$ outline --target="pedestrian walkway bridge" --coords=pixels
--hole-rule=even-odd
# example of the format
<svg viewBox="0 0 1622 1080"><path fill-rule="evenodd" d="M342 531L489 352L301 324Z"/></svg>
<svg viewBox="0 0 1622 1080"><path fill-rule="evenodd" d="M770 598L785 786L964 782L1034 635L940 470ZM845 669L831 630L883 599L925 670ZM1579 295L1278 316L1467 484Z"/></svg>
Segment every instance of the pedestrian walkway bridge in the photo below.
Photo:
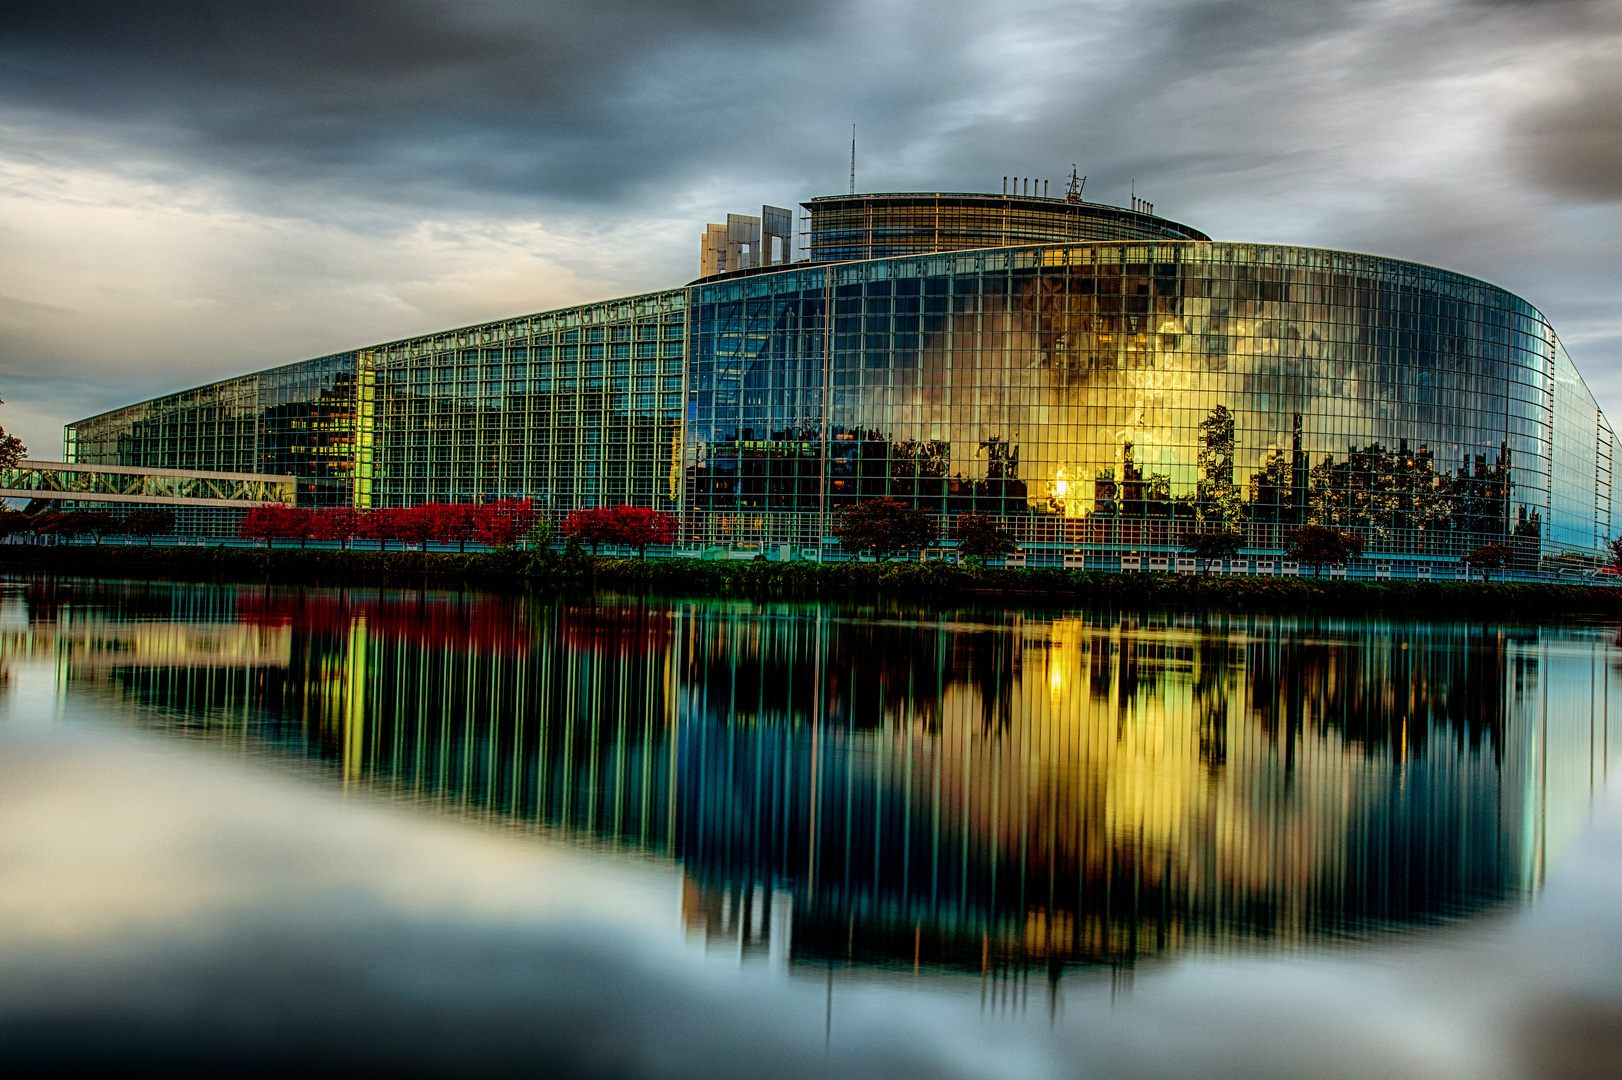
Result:
<svg viewBox="0 0 1622 1080"><path fill-rule="evenodd" d="M250 508L258 505L294 504L297 480L292 476L21 460L13 468L0 468L0 497L155 505Z"/></svg>

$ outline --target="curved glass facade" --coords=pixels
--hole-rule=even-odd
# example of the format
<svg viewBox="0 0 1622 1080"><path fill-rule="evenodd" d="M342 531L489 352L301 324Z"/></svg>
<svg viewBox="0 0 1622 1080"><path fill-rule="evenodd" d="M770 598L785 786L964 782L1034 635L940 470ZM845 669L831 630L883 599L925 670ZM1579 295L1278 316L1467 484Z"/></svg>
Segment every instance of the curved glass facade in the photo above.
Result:
<svg viewBox="0 0 1622 1080"><path fill-rule="evenodd" d="M943 528L965 511L996 513L1035 560L1112 568L1125 552L1169 551L1189 529L1239 528L1252 554L1283 550L1294 527L1315 522L1359 532L1372 555L1449 563L1488 539L1513 544L1521 571L1594 559L1612 534L1613 431L1544 317L1527 302L1484 282L1413 263L1311 248L1188 241L1129 240L991 248L797 266L387 343L154 400L68 426L68 460L140 466L228 468L299 474L301 501L375 506L529 496L553 512L626 502L680 513L684 543L823 546L840 509L866 497L898 498L940 515Z"/></svg>
<svg viewBox="0 0 1622 1080"><path fill-rule="evenodd" d="M673 471L681 440L683 369L687 331L685 291L673 291L586 306L380 346L364 352L368 420L357 500L363 506L526 497L564 513L578 506L631 504L677 510L679 483Z"/></svg>
<svg viewBox="0 0 1622 1080"><path fill-rule="evenodd" d="M1292 527L1313 521L1360 532L1375 553L1454 558L1487 539L1513 540L1522 561L1535 564L1547 543L1593 551L1609 536L1613 434L1540 313L1525 301L1477 280L1406 262L1315 249L1222 243L1092 244L866 261L694 287L688 432L690 512L702 527L707 514L742 532L764 510L784 540L826 534L829 515L862 498L895 497L947 516L973 509L1006 516L1022 543L1076 554L1174 546L1181 532L1208 524L1243 528L1251 548L1280 549Z"/></svg>
<svg viewBox="0 0 1622 1080"><path fill-rule="evenodd" d="M357 355L350 353L296 363L157 398L67 426L65 442L66 459L71 462L296 476L299 503L314 506L346 505L352 500L355 455Z"/></svg>

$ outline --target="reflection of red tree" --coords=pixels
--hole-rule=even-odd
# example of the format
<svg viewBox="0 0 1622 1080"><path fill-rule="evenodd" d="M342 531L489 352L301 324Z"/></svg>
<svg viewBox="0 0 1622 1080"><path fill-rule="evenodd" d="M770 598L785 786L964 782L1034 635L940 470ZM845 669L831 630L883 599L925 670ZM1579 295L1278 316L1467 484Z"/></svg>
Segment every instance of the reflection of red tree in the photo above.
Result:
<svg viewBox="0 0 1622 1080"><path fill-rule="evenodd" d="M519 605L504 597L435 596L430 594L380 596L348 593L286 593L244 590L237 592L235 608L239 621L251 625L289 625L302 632L337 635L347 633L356 619L364 618L368 631L381 638L432 645L465 644L486 651L514 653L528 648L533 638Z"/></svg>
<svg viewBox="0 0 1622 1080"><path fill-rule="evenodd" d="M615 657L650 654L668 648L673 634L672 615L666 611L658 611L637 605L571 607L564 611L561 630L564 642L571 650Z"/></svg>

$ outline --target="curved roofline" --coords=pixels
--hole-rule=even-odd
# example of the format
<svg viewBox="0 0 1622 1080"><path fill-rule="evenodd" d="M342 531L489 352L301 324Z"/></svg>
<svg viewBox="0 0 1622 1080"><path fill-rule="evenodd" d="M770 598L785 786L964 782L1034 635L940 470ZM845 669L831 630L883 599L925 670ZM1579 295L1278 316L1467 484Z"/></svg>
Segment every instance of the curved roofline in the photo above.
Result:
<svg viewBox="0 0 1622 1080"><path fill-rule="evenodd" d="M1096 247L1127 247L1153 245L1206 246L1230 248L1245 247L1320 253L1375 261L1401 267L1407 267L1493 290L1526 305L1552 330L1553 326L1544 312L1528 299L1504 287L1459 271L1401 258L1354 250L1267 242L1195 240L1176 238L1133 240L1085 240L1066 243L1054 242L1009 245L1005 247L974 247L905 255L881 256L865 259L804 261L744 269L690 281L685 288L727 283L733 280L773 273L786 273L813 269L856 266L868 263L912 261L946 256L985 255L994 253Z"/></svg>
<svg viewBox="0 0 1622 1080"><path fill-rule="evenodd" d="M1080 200L1073 202L1065 198L978 192L922 192L886 192L843 194L816 197L802 201L799 205L808 208L813 204L876 199L913 199L960 198L964 199L1029 202L1049 206L1055 205L1092 207L1137 213L1125 207Z"/></svg>
<svg viewBox="0 0 1622 1080"><path fill-rule="evenodd" d="M993 205L1020 206L1048 213L1068 212L1086 216L1105 217L1136 222L1184 234L1184 238L1197 241L1212 239L1201 231L1183 223L1158 215L1115 205L1040 196L965 192L890 192L886 193L862 193L822 196L803 201L799 205L807 210L824 209L841 203L961 200Z"/></svg>

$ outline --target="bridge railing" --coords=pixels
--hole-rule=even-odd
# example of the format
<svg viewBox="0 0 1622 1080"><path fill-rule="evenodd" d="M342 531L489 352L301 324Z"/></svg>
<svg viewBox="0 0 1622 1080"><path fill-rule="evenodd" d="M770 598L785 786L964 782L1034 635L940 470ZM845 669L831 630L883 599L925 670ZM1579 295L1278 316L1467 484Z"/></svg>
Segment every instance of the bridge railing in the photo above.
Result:
<svg viewBox="0 0 1622 1080"><path fill-rule="evenodd" d="M245 507L272 504L294 504L296 496L296 480L293 476L21 460L12 468L0 468L0 497L43 498L61 500L162 505Z"/></svg>

